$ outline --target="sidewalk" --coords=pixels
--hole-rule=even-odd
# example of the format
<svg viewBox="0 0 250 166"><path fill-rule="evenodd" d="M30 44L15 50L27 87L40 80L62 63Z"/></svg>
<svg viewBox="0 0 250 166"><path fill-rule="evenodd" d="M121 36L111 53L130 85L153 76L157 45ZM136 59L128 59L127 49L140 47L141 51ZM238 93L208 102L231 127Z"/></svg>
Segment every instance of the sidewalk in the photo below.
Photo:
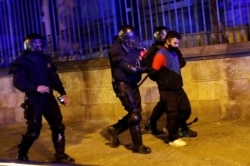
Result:
<svg viewBox="0 0 250 166"><path fill-rule="evenodd" d="M107 134L105 128L112 123L106 122L98 122L66 123L66 153L75 158L77 164L84 165L118 166L164 166L219 166L250 166L250 149L248 143L250 139L250 121L222 121L215 123L206 123L198 122L192 125L191 128L199 133L197 138L183 138L188 144L184 147L172 147L165 143L160 139L155 137L147 132L143 131L143 140L145 145L151 147L153 153L144 155L133 153L125 148L124 145L131 143L130 137L128 132L123 133L120 137L121 145L117 148L110 148L108 145ZM17 146L25 129L25 124L5 125L1 124L0 129L0 159L5 160L14 160L17 150ZM40 137L36 141L30 150L29 156L30 160L38 162L47 162L53 160L53 146L51 140L51 133L46 123L45 123L42 129Z"/></svg>

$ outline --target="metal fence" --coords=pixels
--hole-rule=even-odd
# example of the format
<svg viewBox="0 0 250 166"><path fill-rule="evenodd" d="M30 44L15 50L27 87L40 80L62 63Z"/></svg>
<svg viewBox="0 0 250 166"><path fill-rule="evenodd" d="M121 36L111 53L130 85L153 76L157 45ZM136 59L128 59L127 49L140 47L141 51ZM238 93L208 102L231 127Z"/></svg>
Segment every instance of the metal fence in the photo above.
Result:
<svg viewBox="0 0 250 166"><path fill-rule="evenodd" d="M232 43L249 41L250 6L250 0L90 0L0 0L0 68L8 67L12 61L16 58L23 49L23 38L30 33L41 33L47 37L49 44L49 50L54 59L60 61L70 61L94 58L106 56L108 48L121 26L126 24L130 24L136 27L139 32L142 46L147 48L153 43L153 31L155 27L163 25L182 33L181 47L186 47L203 46L215 44Z"/></svg>

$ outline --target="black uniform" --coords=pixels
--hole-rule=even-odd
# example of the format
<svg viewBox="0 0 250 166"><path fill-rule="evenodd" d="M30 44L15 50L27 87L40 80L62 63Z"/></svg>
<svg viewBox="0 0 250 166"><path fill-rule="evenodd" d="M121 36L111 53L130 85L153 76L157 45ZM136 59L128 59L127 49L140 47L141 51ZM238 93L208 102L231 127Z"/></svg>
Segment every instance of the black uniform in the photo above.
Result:
<svg viewBox="0 0 250 166"><path fill-rule="evenodd" d="M147 147L142 145L142 138L140 125L142 108L141 105L141 98L139 90L137 84L141 79L142 70L141 70L138 59L140 55L141 50L134 47L129 47L124 44L120 41L116 41L111 47L109 51L109 55L111 67L112 81L113 88L116 95L119 98L127 113L124 117L115 124L109 127L108 130L112 137L112 147L115 147L119 145L118 135L127 129L130 129L130 133L132 138L133 144L132 148L133 152L142 153L150 153L150 149Z"/></svg>
<svg viewBox="0 0 250 166"><path fill-rule="evenodd" d="M17 159L22 160L28 160L28 156L27 156L29 148L31 147L33 143L39 136L42 125L42 115L46 119L50 126L52 133L52 138L55 150L56 150L55 156L56 160L65 159L73 163L73 159L64 153L65 147L65 138L64 133L65 127L62 121L63 118L58 104L53 94L53 89L57 91L62 95L65 95L66 93L63 86L50 57L46 55L39 51L25 51L12 64L10 69L10 73L13 73L13 83L16 88L25 93L25 101L23 105L22 105L25 109L25 117L27 120L27 132L23 136L19 148ZM41 93L37 92L37 87L40 85L44 85L50 88L49 93Z"/></svg>

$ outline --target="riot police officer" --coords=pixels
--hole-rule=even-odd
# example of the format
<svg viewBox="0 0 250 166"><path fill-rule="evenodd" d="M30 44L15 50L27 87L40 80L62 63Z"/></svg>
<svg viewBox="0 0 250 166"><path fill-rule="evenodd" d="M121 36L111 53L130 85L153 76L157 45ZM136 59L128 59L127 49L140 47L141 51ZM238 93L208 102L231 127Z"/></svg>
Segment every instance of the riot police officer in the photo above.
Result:
<svg viewBox="0 0 250 166"><path fill-rule="evenodd" d="M119 31L118 36L110 48L109 55L111 67L112 83L114 91L116 95L120 100L127 113L125 116L116 123L108 127L108 132L111 137L111 147L115 147L119 146L119 140L118 136L123 132L128 129L130 130L130 134L133 142L132 146L126 146L130 149L135 153L139 153L146 154L151 153L151 149L143 145L140 123L142 118L141 115L142 108L141 105L141 98L139 90L137 84L141 79L141 77L143 70L140 66L139 56L140 56L141 49L137 48L137 44L139 39L135 28L129 25L127 25L122 27Z"/></svg>
<svg viewBox="0 0 250 166"><path fill-rule="evenodd" d="M47 46L45 38L42 35L33 33L27 36L24 40L24 47L25 51L13 62L10 68L10 71L13 75L13 84L16 88L25 93L25 103L22 105L25 110L25 117L27 121L27 129L26 133L22 137L21 142L18 147L19 148L16 160L28 161L28 152L33 143L39 136L42 125L42 115L46 119L50 126L52 133L52 137L53 143L55 150L55 162L68 163L74 162L74 159L65 153L65 138L64 134L65 126L62 122L62 115L58 104L53 94L53 89L59 92L66 105L68 101L65 90L50 57L46 54L44 52Z"/></svg>

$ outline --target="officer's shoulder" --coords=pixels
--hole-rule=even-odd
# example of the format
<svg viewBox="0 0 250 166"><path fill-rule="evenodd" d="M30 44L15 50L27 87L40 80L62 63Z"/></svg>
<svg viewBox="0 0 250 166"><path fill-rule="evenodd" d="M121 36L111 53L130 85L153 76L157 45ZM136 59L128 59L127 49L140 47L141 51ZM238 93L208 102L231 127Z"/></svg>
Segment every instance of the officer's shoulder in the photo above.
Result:
<svg viewBox="0 0 250 166"><path fill-rule="evenodd" d="M26 56L25 52L21 52L17 57L11 64L10 67L9 74L16 72L18 68L25 64L26 64L27 60L27 56Z"/></svg>
<svg viewBox="0 0 250 166"><path fill-rule="evenodd" d="M119 42L116 42L112 44L109 50L111 53L111 54L114 53L120 52L124 50L124 49L123 45Z"/></svg>
<svg viewBox="0 0 250 166"><path fill-rule="evenodd" d="M159 45L150 45L152 46L148 49L152 51L158 50L163 46Z"/></svg>
<svg viewBox="0 0 250 166"><path fill-rule="evenodd" d="M110 50L117 49L123 48L122 47L122 46L120 42L115 42L110 46Z"/></svg>
<svg viewBox="0 0 250 166"><path fill-rule="evenodd" d="M117 47L121 46L121 42L120 41L116 41L112 43L111 47Z"/></svg>
<svg viewBox="0 0 250 166"><path fill-rule="evenodd" d="M16 63L23 63L27 61L29 61L30 54L29 56L30 53L26 51L22 52L17 56L17 58L15 60Z"/></svg>
<svg viewBox="0 0 250 166"><path fill-rule="evenodd" d="M16 57L15 61L20 61L26 58L27 54L26 52L23 52L19 53L20 54Z"/></svg>

